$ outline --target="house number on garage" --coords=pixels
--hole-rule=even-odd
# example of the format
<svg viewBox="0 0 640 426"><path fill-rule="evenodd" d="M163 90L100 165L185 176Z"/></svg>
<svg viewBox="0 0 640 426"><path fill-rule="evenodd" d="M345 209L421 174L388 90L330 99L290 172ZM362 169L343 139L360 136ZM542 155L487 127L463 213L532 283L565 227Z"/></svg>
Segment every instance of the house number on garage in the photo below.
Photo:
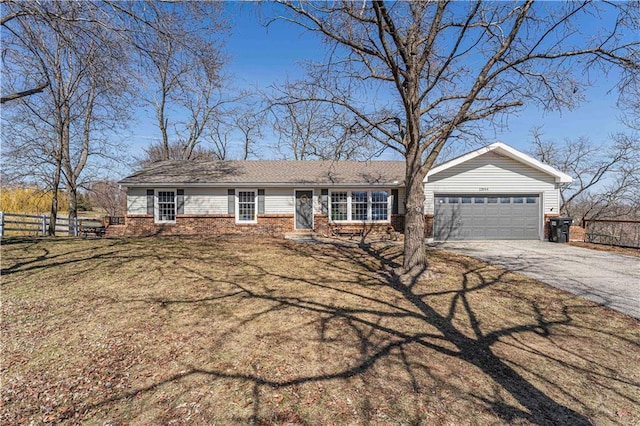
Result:
<svg viewBox="0 0 640 426"><path fill-rule="evenodd" d="M487 187L480 187L479 190L481 192L488 192L489 190L489 188Z"/></svg>

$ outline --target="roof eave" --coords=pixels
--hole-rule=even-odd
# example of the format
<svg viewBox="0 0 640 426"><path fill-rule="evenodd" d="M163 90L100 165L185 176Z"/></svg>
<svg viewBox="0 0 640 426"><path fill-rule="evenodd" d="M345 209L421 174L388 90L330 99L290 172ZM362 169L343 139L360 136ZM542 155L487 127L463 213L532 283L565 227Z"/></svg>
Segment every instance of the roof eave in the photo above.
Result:
<svg viewBox="0 0 640 426"><path fill-rule="evenodd" d="M274 183L252 182L244 182L240 183L236 182L210 183L196 183L174 182L169 183L165 182L144 182L128 183L120 180L119 185L126 188L138 188L143 187L164 188L187 187L248 187L252 188L261 187L373 187L404 187L404 182L400 181L386 182L364 183L335 182L331 183L323 182L319 183L301 182L286 182Z"/></svg>

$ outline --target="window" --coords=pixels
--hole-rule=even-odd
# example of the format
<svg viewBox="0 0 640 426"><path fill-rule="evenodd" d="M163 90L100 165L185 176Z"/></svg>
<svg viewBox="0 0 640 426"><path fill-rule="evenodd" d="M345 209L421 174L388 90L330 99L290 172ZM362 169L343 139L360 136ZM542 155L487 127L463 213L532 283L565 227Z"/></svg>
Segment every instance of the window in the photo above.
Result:
<svg viewBox="0 0 640 426"><path fill-rule="evenodd" d="M377 190L373 191L353 190L355 191L341 191L331 192L330 199L330 217L332 221L352 221L356 222L373 221L389 221L389 212L390 192Z"/></svg>
<svg viewBox="0 0 640 426"><path fill-rule="evenodd" d="M455 204L459 202L459 197L449 197L449 199L448 199L450 204Z"/></svg>
<svg viewBox="0 0 640 426"><path fill-rule="evenodd" d="M352 220L357 221L367 221L368 199L368 192L364 191L351 192L351 202Z"/></svg>
<svg viewBox="0 0 640 426"><path fill-rule="evenodd" d="M175 191L171 190L167 190L163 191L157 191L157 211L156 221L161 222L175 222L176 216L176 195Z"/></svg>
<svg viewBox="0 0 640 426"><path fill-rule="evenodd" d="M522 204L524 201L523 197L513 197L513 203L518 204Z"/></svg>
<svg viewBox="0 0 640 426"><path fill-rule="evenodd" d="M236 222L256 223L257 190L238 190L236 193L236 199L237 205L236 212Z"/></svg>
<svg viewBox="0 0 640 426"><path fill-rule="evenodd" d="M346 192L333 192L331 195L331 220L336 221L344 221L348 220L348 211L347 207L348 193Z"/></svg>
<svg viewBox="0 0 640 426"><path fill-rule="evenodd" d="M503 204L509 204L511 202L511 198L509 197L500 197L500 203Z"/></svg>
<svg viewBox="0 0 640 426"><path fill-rule="evenodd" d="M371 194L371 220L376 221L384 221L388 220L388 192L384 191L373 191Z"/></svg>
<svg viewBox="0 0 640 426"><path fill-rule="evenodd" d="M526 197L526 203L529 204L536 204L537 200L537 197Z"/></svg>
<svg viewBox="0 0 640 426"><path fill-rule="evenodd" d="M473 200L475 200L475 204L484 204L485 202L485 198L483 197L477 197Z"/></svg>
<svg viewBox="0 0 640 426"><path fill-rule="evenodd" d="M492 204L497 203L498 198L493 196L491 197L487 197L487 203Z"/></svg>
<svg viewBox="0 0 640 426"><path fill-rule="evenodd" d="M472 199L471 197L462 197L462 203L465 204L470 204Z"/></svg>

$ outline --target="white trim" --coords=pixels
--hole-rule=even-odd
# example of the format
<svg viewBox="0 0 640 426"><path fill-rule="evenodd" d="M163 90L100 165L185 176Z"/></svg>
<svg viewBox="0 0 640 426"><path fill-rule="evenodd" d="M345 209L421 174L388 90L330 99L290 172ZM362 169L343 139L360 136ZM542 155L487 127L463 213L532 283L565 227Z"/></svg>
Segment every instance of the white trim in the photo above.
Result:
<svg viewBox="0 0 640 426"><path fill-rule="evenodd" d="M301 231L313 231L315 228L315 192L313 188L307 188L309 189L301 188L296 188L293 190L294 204L294 230ZM312 193L311 199L312 217L311 229L297 229L297 201L296 192L299 191L311 191Z"/></svg>
<svg viewBox="0 0 640 426"><path fill-rule="evenodd" d="M329 188L328 201L328 209L327 213L329 222L339 224L351 224L364 223L368 224L383 223L390 223L391 221L393 203L392 205L393 197L391 188L386 187L384 188L334 188L336 189ZM332 194L335 192L347 192L347 219L352 217L352 191L363 192L367 192L367 220L353 220L349 219L345 220L333 220L331 215L332 199ZM371 220L372 214L372 199L371 192L383 191L387 193L387 220Z"/></svg>
<svg viewBox="0 0 640 426"><path fill-rule="evenodd" d="M428 178L438 173L492 151L506 156L520 162L554 177L557 183L571 183L574 178L517 150L501 142L496 142L489 145L463 155L440 165L429 170L424 180L425 183L428 182Z"/></svg>
<svg viewBox="0 0 640 426"><path fill-rule="evenodd" d="M167 223L176 223L177 213L177 188L162 188L160 189L154 188L154 223L158 223L162 224ZM160 211L159 210L159 199L158 192L174 192L174 220L160 220L159 215Z"/></svg>
<svg viewBox="0 0 640 426"><path fill-rule="evenodd" d="M177 187L182 188L196 187L229 188L242 188L253 189L257 185L261 188L296 188L300 185L304 185L310 188L332 188L330 187L340 188L344 187L349 188L375 188L379 189L396 188L404 188L404 182L376 183L336 183L326 182L320 183L292 182L274 183L250 182L241 183L227 182L215 183L217 182L205 183L178 183L174 182L168 183L148 183L117 183L124 188L148 188L152 187L159 188L173 188Z"/></svg>
<svg viewBox="0 0 640 426"><path fill-rule="evenodd" d="M539 201L539 213L538 211L539 217L539 240L544 241L544 233L545 219L544 221L545 215L544 192L540 192L538 193Z"/></svg>
<svg viewBox="0 0 640 426"><path fill-rule="evenodd" d="M235 188L235 199L234 201L235 205L234 209L235 213L235 224L257 224L258 210L258 189L250 188L243 188L239 189ZM239 199L238 192L251 192L254 191L254 219L250 221L239 220Z"/></svg>

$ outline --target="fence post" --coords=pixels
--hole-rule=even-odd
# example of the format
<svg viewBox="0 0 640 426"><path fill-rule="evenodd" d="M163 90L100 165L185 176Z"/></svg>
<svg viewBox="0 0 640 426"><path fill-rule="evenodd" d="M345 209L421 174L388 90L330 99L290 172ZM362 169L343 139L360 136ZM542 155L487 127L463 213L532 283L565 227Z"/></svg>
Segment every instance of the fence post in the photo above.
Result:
<svg viewBox="0 0 640 426"><path fill-rule="evenodd" d="M41 236L44 237L46 236L47 229L47 216L43 214L41 218Z"/></svg>
<svg viewBox="0 0 640 426"><path fill-rule="evenodd" d="M0 237L3 237L4 235L4 212L0 212Z"/></svg>
<svg viewBox="0 0 640 426"><path fill-rule="evenodd" d="M79 218L75 217L73 219L73 229L74 237L77 237L78 235L78 219Z"/></svg>

